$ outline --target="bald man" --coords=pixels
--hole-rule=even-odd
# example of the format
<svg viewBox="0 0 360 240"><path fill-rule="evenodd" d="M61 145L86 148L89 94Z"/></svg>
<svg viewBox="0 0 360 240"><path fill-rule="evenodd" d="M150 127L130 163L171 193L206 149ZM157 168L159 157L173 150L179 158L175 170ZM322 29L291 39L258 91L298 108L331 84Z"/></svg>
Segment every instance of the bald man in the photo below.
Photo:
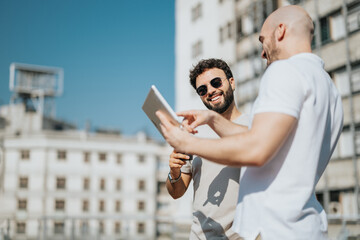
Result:
<svg viewBox="0 0 360 240"><path fill-rule="evenodd" d="M325 212L315 196L315 187L327 165L340 135L343 123L343 113L340 96L327 72L323 69L324 63L319 57L311 53L311 40L313 36L313 23L306 11L296 6L287 6L274 11L264 22L259 39L263 46L262 57L266 59L268 66L261 80L259 94L254 104L251 115L251 125L248 129L232 123L213 111L189 111L178 113L186 118L183 124L195 134L197 125L208 124L221 138L216 140L200 139L171 124L161 113L157 113L162 123L162 129L167 140L177 151L197 155L211 161L228 165L242 167L240 179L239 195L233 229L245 239L263 239L267 240L280 239L299 239L314 240L327 239L327 220Z"/></svg>

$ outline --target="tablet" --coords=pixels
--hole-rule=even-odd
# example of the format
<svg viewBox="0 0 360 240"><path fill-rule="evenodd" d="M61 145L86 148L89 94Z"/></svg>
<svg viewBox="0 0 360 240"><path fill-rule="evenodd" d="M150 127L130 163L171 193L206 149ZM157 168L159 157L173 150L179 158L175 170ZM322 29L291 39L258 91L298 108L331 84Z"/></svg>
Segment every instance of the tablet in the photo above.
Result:
<svg viewBox="0 0 360 240"><path fill-rule="evenodd" d="M160 121L156 115L155 113L159 110L165 114L168 118L168 120L176 125L180 126L180 123L179 118L174 111L167 102L158 90L154 85L152 85L142 107L143 111L145 112L148 117L153 123L160 133L163 135L160 125Z"/></svg>

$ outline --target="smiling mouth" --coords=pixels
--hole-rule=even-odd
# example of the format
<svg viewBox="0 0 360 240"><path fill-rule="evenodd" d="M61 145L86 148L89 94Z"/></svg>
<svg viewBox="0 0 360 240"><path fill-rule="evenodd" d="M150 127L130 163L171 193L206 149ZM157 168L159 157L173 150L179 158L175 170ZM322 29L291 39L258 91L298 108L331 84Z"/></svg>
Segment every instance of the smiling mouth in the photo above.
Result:
<svg viewBox="0 0 360 240"><path fill-rule="evenodd" d="M217 93L219 94L215 94L215 95L208 98L208 101L211 102L215 103L219 102L222 95L221 93Z"/></svg>

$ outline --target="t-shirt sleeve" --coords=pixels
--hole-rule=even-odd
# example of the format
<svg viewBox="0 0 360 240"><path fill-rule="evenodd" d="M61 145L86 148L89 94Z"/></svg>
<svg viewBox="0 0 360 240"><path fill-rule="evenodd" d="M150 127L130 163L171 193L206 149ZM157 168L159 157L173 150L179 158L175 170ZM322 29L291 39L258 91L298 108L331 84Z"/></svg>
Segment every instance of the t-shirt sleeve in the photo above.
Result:
<svg viewBox="0 0 360 240"><path fill-rule="evenodd" d="M186 161L186 165L185 163L181 168L181 171L184 173L192 173L192 160L188 161Z"/></svg>
<svg viewBox="0 0 360 240"><path fill-rule="evenodd" d="M280 60L271 64L264 74L260 86L258 98L254 110L254 114L266 112L276 112L290 115L298 119L305 97L305 93L304 82L301 76L293 66L285 61Z"/></svg>

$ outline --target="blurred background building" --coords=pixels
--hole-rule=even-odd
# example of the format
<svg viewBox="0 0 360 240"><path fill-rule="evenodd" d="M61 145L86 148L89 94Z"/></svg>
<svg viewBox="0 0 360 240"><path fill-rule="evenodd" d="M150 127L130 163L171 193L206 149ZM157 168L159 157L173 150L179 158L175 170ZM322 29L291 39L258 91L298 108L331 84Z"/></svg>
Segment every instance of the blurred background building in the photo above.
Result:
<svg viewBox="0 0 360 240"><path fill-rule="evenodd" d="M63 77L63 69L57 68L14 63L10 67L10 89L13 93L10 104L0 107L0 161L3 180L0 204L1 239L95 239L170 239L176 236L176 226L171 215L178 208L167 192L165 185L168 169L168 156L171 150L166 144L151 139L141 132L134 136L123 136L118 130L100 129L91 132L90 129L78 130L71 124L55 119L55 97L62 95Z"/></svg>
<svg viewBox="0 0 360 240"><path fill-rule="evenodd" d="M341 94L345 113L344 120L344 129L330 163L316 188L317 197L328 214L329 222L329 236L333 239L360 239L359 181L360 163L360 17L360 0L354 0L203 0L193 1L177 0L176 5L176 71L175 75L176 109L181 110L197 108L205 108L189 82L189 69L201 59L214 57L223 59L229 63L237 83L236 90L236 101L239 108L244 112L249 112L253 102L257 95L260 80L267 64L260 56L263 47L258 40L260 30L263 22L270 13L279 7L291 4L296 4L306 9L315 23L315 35L312 46L314 52L324 60L326 69L331 76Z"/></svg>
<svg viewBox="0 0 360 240"><path fill-rule="evenodd" d="M63 89L63 70L59 68L19 64L12 64L10 68L10 88L13 94L9 105L0 106L0 169L3 177L0 181L2 190L0 201L0 239L187 239L191 222L191 205L192 191L191 186L185 196L178 200L172 200L164 186L168 170L168 158L171 148L150 138L141 132L133 136L123 136L119 130L101 129L92 130L90 125L80 131L72 124L57 119L55 98L61 96ZM177 0L175 12L176 22L176 57L175 76L176 110L204 107L189 83L188 77L189 69L201 59L213 57L222 58L230 64L237 84L235 96L238 105L243 112L249 112L257 93L260 79L266 64L259 56L262 50L258 37L263 21L276 8L290 4L298 4L309 12L316 26L313 47L314 52L324 59L326 69L332 77L342 96L345 113L344 129L332 159L316 189L317 196L328 214L330 239L360 239L359 181L360 125L360 0Z"/></svg>

